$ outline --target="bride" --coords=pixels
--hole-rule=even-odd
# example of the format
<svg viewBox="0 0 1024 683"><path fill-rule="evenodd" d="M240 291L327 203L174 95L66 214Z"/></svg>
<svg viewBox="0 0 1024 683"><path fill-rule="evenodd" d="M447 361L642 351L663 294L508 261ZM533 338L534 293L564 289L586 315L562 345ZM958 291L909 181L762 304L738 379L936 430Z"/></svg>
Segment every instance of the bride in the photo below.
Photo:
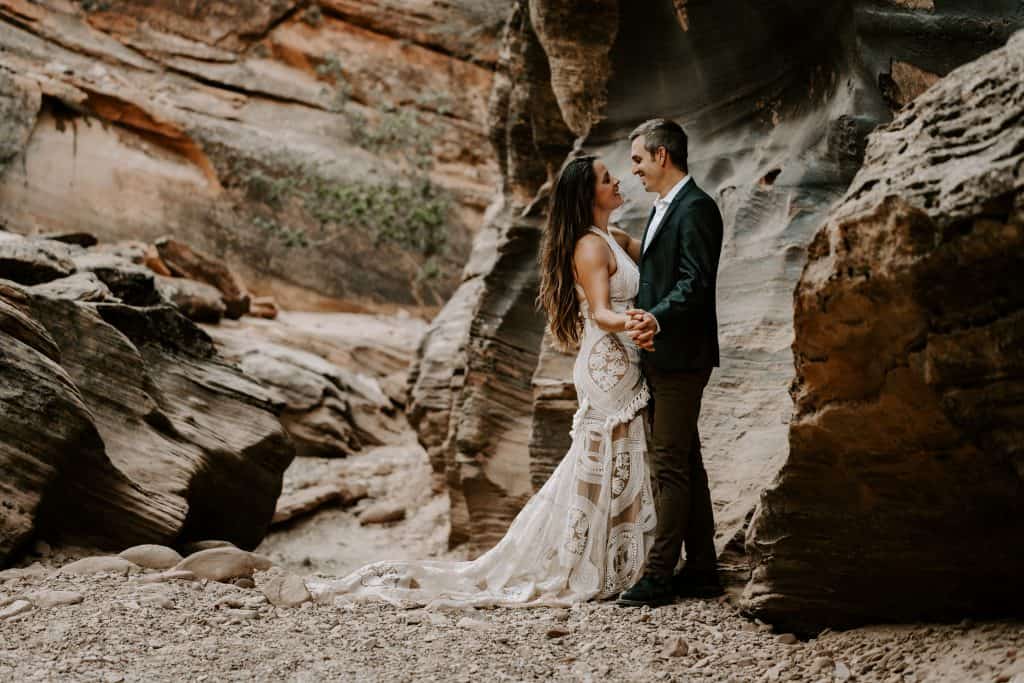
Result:
<svg viewBox="0 0 1024 683"><path fill-rule="evenodd" d="M355 601L381 600L401 606L564 606L583 601L613 597L640 579L657 522L646 460L646 432L643 414L650 395L640 369L638 348L626 333L627 314L638 289L639 271L626 250L639 254L639 242L616 230L613 237L608 226L609 214L623 203L618 183L600 159L590 156L570 160L561 171L555 187L540 258L541 280L538 302L547 313L550 334L561 348L578 348L573 377L580 405L572 421L570 449L545 485L526 504L497 545L474 561L387 561L370 564L341 579L309 585L316 598Z"/></svg>

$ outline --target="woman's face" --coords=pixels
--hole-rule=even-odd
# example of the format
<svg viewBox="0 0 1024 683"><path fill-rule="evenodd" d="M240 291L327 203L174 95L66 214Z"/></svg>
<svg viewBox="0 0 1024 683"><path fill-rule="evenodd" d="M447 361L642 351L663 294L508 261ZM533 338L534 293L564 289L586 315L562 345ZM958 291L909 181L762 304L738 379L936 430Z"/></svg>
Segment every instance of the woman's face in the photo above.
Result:
<svg viewBox="0 0 1024 683"><path fill-rule="evenodd" d="M594 208L598 210L610 212L623 204L623 199L619 191L619 180L613 177L602 160L598 159L593 162L593 167L596 177Z"/></svg>

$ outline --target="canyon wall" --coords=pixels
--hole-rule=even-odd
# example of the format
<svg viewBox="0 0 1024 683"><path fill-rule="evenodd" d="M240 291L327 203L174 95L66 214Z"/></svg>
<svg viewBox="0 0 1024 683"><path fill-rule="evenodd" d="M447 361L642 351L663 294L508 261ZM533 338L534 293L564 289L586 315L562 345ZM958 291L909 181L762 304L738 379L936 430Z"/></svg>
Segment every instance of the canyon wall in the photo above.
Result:
<svg viewBox="0 0 1024 683"><path fill-rule="evenodd" d="M167 233L225 259L243 275L254 294L273 295L285 308L371 308L389 304L434 307L446 301L458 283L473 238L498 178L485 123L505 5L495 2L393 2L303 1L191 3L131 0L1 0L0 5L0 99L5 112L0 160L0 215L7 230L30 235L59 231L88 231L104 241L130 238L151 241Z"/></svg>
<svg viewBox="0 0 1024 683"><path fill-rule="evenodd" d="M795 292L795 413L789 435L789 456L755 516L749 541L755 568L744 595L744 608L761 618L806 630L883 619L955 618L964 614L1020 614L1024 606L1020 541L1024 536L1024 182L1024 33L1017 33L1007 46L955 71L902 110L896 120L872 135L864 166L809 248L808 262Z"/></svg>
<svg viewBox="0 0 1024 683"><path fill-rule="evenodd" d="M717 199L727 223L718 287L723 360L706 393L701 427L718 524L717 544L726 565L744 582L750 573L742 550L751 514L790 456L794 327L793 291L804 269L814 236L861 167L868 133L956 67L1001 46L1024 19L1016 2L943 4L886 2L657 3L639 10L602 3L536 0L520 4L520 21L510 33L537 42L545 52L526 66L506 49L499 64L518 86L544 90L547 82L574 147L601 154L622 182L628 202L612 220L638 235L652 202L629 173L627 132L650 116L669 116L683 123L690 135L690 167L696 181ZM447 481L458 512L452 519L452 543L468 541L481 550L495 543L529 492L537 488L564 453L575 400L568 374L572 359L539 342L543 321L520 304L532 298L536 285L517 268L533 268L538 225L520 228L515 248L510 248L511 223L498 221L495 235L477 238L478 268L429 334L414 396L420 396L421 435L432 451L435 468ZM504 161L504 216L510 215L509 196L523 202L537 186L542 191L519 215L533 216L544 204L551 167ZM544 159L535 121L520 118L535 143L521 148ZM532 112L550 122L547 102L538 98ZM601 30L577 33L577 26L601 26ZM532 335L512 325L532 325Z"/></svg>

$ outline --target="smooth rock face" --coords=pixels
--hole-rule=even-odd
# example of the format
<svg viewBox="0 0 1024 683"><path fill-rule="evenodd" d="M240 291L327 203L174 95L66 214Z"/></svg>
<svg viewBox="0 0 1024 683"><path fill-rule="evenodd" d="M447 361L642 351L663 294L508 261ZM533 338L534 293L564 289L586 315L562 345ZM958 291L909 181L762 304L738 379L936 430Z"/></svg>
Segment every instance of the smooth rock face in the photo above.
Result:
<svg viewBox="0 0 1024 683"><path fill-rule="evenodd" d="M169 569L177 565L183 558L173 548L152 544L144 544L129 548L121 552L119 556L142 567L152 569Z"/></svg>
<svg viewBox="0 0 1024 683"><path fill-rule="evenodd" d="M236 578L251 577L255 570L266 570L272 565L266 558L237 548L229 547L217 547L200 551L188 556L174 568L178 571L188 571L200 578L223 582Z"/></svg>
<svg viewBox="0 0 1024 683"><path fill-rule="evenodd" d="M97 556L93 557L87 557L68 564L61 567L60 571L65 574L78 575L84 575L100 573L115 573L127 575L132 572L142 570L139 566L128 560L117 556Z"/></svg>
<svg viewBox="0 0 1024 683"><path fill-rule="evenodd" d="M1024 78L1024 33L1017 33L1007 46L953 72L900 112L895 121L872 135L863 169L809 249L809 259L795 295L796 414L790 429L790 454L754 519L748 547L756 564L743 600L747 610L763 619L809 629L867 621L939 618L968 613L1019 613L1024 606L1020 581L1024 560L1014 539L1024 538L1024 316Z"/></svg>
<svg viewBox="0 0 1024 683"><path fill-rule="evenodd" d="M575 136L562 120L551 84L547 60L529 21L529 8L518 2L508 24L491 103L489 118L493 142L503 173L502 197L496 214L481 230L466 268L464 282L435 320L421 344L417 369L411 378L410 419L427 451L439 481L445 481L451 501L451 545L467 542L483 551L497 541L532 492L527 447L530 437L531 381L540 345L543 320L534 307L537 283L535 262L541 227L533 203L542 185L556 173Z"/></svg>

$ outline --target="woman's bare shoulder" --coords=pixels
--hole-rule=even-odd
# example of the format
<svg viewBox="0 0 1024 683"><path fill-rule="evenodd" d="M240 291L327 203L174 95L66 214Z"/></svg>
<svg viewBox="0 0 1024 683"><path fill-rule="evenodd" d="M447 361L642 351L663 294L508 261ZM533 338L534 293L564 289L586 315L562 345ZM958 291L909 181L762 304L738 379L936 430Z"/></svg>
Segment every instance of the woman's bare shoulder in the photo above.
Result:
<svg viewBox="0 0 1024 683"><path fill-rule="evenodd" d="M582 272L591 269L602 269L608 270L614 262L614 258L607 242L597 234L589 233L578 240L575 246L573 260L577 272Z"/></svg>

